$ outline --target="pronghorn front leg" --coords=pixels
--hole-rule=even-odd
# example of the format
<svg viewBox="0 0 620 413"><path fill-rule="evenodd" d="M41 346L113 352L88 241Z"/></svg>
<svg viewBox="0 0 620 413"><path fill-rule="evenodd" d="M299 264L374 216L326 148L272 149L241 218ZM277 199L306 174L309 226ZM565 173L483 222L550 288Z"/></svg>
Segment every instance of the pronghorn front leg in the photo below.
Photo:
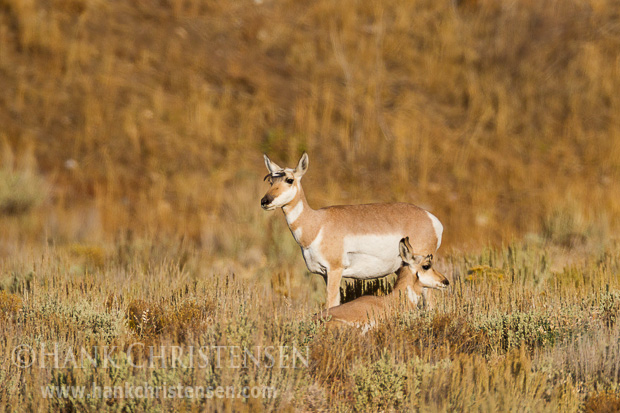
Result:
<svg viewBox="0 0 620 413"><path fill-rule="evenodd" d="M332 269L328 271L327 278L327 308L334 307L340 305L340 283L342 278L342 274L343 270L340 268L338 269Z"/></svg>

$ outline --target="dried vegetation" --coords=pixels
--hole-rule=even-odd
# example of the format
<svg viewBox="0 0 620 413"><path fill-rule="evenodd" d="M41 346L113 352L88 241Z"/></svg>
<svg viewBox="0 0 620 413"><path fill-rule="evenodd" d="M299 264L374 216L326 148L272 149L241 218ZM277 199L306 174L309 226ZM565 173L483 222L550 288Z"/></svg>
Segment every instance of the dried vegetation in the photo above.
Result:
<svg viewBox="0 0 620 413"><path fill-rule="evenodd" d="M0 409L32 411L264 410L339 411L618 411L620 396L620 256L616 234L620 225L620 74L620 6L616 0L498 2L493 0L348 2L151 0L133 2L93 0L0 0L0 347ZM281 164L292 165L304 150L310 153L310 169L303 183L312 207L341 203L407 201L433 210L447 229L437 265L452 281L446 294L435 294L435 310L402 314L362 336L356 329L327 329L309 320L325 299L323 279L308 272L281 215L260 211L259 200L264 190L262 151ZM18 344L48 349L56 343L63 355L74 349L113 346L125 351L136 342L134 362L149 361L149 348L205 346L308 346L308 368L135 368L121 351L113 357L116 368L17 368L12 351ZM276 398L210 400L42 398L39 388L66 384L90 386L95 382L104 387L130 383L276 387ZM342 293L349 299L365 292L390 291L384 280L371 284L343 284Z"/></svg>

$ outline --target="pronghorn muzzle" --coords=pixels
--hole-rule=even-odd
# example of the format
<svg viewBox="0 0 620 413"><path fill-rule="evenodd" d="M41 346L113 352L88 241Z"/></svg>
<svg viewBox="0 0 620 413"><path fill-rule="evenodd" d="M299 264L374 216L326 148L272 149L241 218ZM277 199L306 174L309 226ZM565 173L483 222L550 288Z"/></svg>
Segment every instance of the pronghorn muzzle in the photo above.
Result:
<svg viewBox="0 0 620 413"><path fill-rule="evenodd" d="M264 209L270 209L270 205L272 202L274 198L274 197L268 194L261 199L261 207Z"/></svg>
<svg viewBox="0 0 620 413"><path fill-rule="evenodd" d="M437 283L436 287L433 288L443 289L448 287L450 283L448 279L442 274L437 271L433 270L435 274L435 278L436 277L440 279Z"/></svg>

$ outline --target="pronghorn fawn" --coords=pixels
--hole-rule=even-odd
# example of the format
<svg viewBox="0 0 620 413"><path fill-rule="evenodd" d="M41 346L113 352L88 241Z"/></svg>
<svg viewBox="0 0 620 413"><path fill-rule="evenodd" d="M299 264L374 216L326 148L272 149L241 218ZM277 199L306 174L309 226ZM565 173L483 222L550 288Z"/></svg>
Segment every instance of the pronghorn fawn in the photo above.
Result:
<svg viewBox="0 0 620 413"><path fill-rule="evenodd" d="M438 249L441 243L443 227L439 220L429 212L408 203L382 203L374 204L333 206L315 210L309 206L301 185L301 179L308 169L308 155L304 153L295 169L279 167L264 154L265 164L270 173L264 178L272 185L261 201L261 207L267 211L282 208L289 227L300 248L309 271L323 275L327 285L327 308L340 305L340 284L342 277L361 279L375 279L392 273L401 267L401 260L398 254L398 243L404 237L409 236L414 250L421 254L432 254Z"/></svg>
<svg viewBox="0 0 620 413"><path fill-rule="evenodd" d="M443 289L449 285L449 281L440 273L433 268L433 258L432 254L424 256L414 254L408 238L403 238L399 244L399 249L402 265L397 272L398 276L393 290L389 295L381 297L375 296L362 296L350 302L323 311L318 317L329 322L350 325L357 327L362 327L366 331L376 325L378 321L395 316L399 312L417 308L425 288Z"/></svg>

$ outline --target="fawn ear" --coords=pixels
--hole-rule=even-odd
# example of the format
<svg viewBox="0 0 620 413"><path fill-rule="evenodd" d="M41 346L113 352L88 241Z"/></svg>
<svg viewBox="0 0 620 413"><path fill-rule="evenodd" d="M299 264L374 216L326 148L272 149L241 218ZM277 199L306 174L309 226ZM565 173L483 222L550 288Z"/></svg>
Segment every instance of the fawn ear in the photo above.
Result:
<svg viewBox="0 0 620 413"><path fill-rule="evenodd" d="M411 264L413 261L413 255L409 247L408 237L404 238L402 238L399 244L399 253L401 258L404 263Z"/></svg>
<svg viewBox="0 0 620 413"><path fill-rule="evenodd" d="M281 170L282 170L282 168L270 160L268 156L265 154L264 153L264 158L265 164L270 173L271 174L272 174Z"/></svg>
<svg viewBox="0 0 620 413"><path fill-rule="evenodd" d="M308 168L308 157L307 153L304 152L298 163L298 164L294 171L294 175L297 177L301 178L306 172Z"/></svg>

